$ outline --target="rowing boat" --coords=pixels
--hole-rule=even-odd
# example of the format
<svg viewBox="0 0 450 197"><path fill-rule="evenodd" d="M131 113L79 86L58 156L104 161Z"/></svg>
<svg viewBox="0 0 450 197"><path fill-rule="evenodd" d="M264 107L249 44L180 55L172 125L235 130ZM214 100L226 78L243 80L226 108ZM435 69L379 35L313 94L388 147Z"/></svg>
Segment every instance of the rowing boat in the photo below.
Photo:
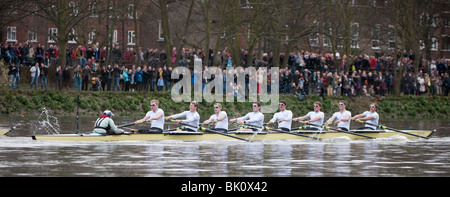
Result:
<svg viewBox="0 0 450 197"><path fill-rule="evenodd" d="M0 137L7 137L6 134L7 133L11 130L10 129L0 128Z"/></svg>
<svg viewBox="0 0 450 197"><path fill-rule="evenodd" d="M186 132L184 131L180 132L174 131L172 132L167 132L151 134L133 134L111 135L103 135L94 133L80 134L70 134L48 135L36 135L32 136L32 140L72 141L154 141L175 140L182 141L227 140L237 140L230 137L215 133L201 132ZM234 132L229 132L226 134L253 141L276 140L310 140L310 138L294 135L287 133L278 133L239 131ZM367 139L367 138L347 133L310 130L293 131L292 132L322 139L329 139L341 137L347 137L352 140ZM388 130L352 130L352 132L376 138L387 138L395 136L403 136L407 138L417 138L413 136ZM435 131L419 130L403 130L406 132L425 137L431 136Z"/></svg>

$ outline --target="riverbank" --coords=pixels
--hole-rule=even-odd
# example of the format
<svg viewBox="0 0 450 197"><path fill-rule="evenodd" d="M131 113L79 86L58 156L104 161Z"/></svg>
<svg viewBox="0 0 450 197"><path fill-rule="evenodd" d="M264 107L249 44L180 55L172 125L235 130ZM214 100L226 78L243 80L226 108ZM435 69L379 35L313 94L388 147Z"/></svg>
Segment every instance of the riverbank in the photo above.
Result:
<svg viewBox="0 0 450 197"><path fill-rule="evenodd" d="M22 116L42 113L40 109L45 108L52 111L54 115L71 115L75 116L77 107L76 97L80 94L79 115L100 115L102 111L108 109L114 112L118 116L142 117L150 109L150 100L155 99L160 100L160 108L164 109L165 114L169 115L190 109L188 103L177 103L172 100L169 92L158 92L154 93L146 92L93 92L89 91L85 92L65 91L61 92L52 90L43 91L23 90L7 90L1 91L0 98L1 113L16 116ZM299 101L296 96L290 95L280 95L280 100L285 100L288 105L288 109L292 110L296 117L301 116L313 110L313 102L320 101L323 105L322 109L327 119L335 112L338 111L338 100L345 100L347 103L347 110L351 111L353 115L367 111L370 103L376 102L379 107L378 112L383 119L428 119L445 120L449 118L450 108L450 102L449 97L435 96L436 97L414 96L388 96L384 98L366 97L335 97L333 96L322 98L315 96L309 96L306 101ZM222 102L223 108L227 112L229 117L240 117L251 111L251 102L236 102L232 103ZM203 120L213 114L213 107L214 103L201 102L198 111ZM273 115L266 115L268 121Z"/></svg>

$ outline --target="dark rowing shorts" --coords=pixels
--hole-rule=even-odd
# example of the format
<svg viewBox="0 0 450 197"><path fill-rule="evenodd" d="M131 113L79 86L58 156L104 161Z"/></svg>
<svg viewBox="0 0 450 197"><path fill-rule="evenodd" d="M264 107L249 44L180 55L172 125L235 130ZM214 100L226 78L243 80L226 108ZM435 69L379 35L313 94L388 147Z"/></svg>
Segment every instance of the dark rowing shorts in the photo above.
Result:
<svg viewBox="0 0 450 197"><path fill-rule="evenodd" d="M147 130L138 130L137 133L140 134L150 134L159 133L163 133L163 130L159 128L151 127L153 128L151 128Z"/></svg>
<svg viewBox="0 0 450 197"><path fill-rule="evenodd" d="M342 127L338 127L339 130L348 131L350 131L346 128Z"/></svg>
<svg viewBox="0 0 450 197"><path fill-rule="evenodd" d="M370 127L362 127L357 129L358 130L376 130Z"/></svg>

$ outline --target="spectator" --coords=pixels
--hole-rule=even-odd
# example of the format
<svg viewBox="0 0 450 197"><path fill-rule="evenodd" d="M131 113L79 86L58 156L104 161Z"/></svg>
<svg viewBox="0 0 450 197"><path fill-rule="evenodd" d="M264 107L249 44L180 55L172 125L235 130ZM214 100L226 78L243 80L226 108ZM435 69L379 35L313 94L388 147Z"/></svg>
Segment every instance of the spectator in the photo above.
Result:
<svg viewBox="0 0 450 197"><path fill-rule="evenodd" d="M130 83L130 78L129 76L130 70L129 70L125 68L123 70L124 86L124 91L128 92L129 91Z"/></svg>
<svg viewBox="0 0 450 197"><path fill-rule="evenodd" d="M438 75L432 74L431 77L430 81L431 81L430 89L430 93L433 97L434 96L438 93L437 92L439 82L439 78Z"/></svg>
<svg viewBox="0 0 450 197"><path fill-rule="evenodd" d="M60 90L58 91L62 90L62 84L63 76L63 72L61 68L61 66L57 66L55 74L56 78L56 83L55 90Z"/></svg>
<svg viewBox="0 0 450 197"><path fill-rule="evenodd" d="M157 89L159 92L163 90L164 84L163 76L159 76L161 77L158 79L157 85Z"/></svg>
<svg viewBox="0 0 450 197"><path fill-rule="evenodd" d="M172 81L171 77L171 73L172 67L168 67L170 68L168 70L166 66L164 66L162 75L163 77L165 88L166 86L166 91L169 91L171 88L171 81Z"/></svg>
<svg viewBox="0 0 450 197"><path fill-rule="evenodd" d="M143 73L141 69L141 67L137 67L137 69L135 73L135 75L136 81L135 79L136 85L136 90L138 91L142 91L142 85L143 77Z"/></svg>
<svg viewBox="0 0 450 197"><path fill-rule="evenodd" d="M119 45L116 45L114 49L112 51L113 64L120 63L120 61L122 57L122 55Z"/></svg>
<svg viewBox="0 0 450 197"><path fill-rule="evenodd" d="M81 78L82 76L81 71L82 73L81 68L81 66L80 65L76 65L78 66L74 69L73 74L74 72L74 86L73 90L77 90L78 88L78 91L81 91Z"/></svg>
<svg viewBox="0 0 450 197"><path fill-rule="evenodd" d="M66 66L62 74L63 76L63 87L65 87L67 91L69 90L70 80L71 78L69 68L70 67Z"/></svg>
<svg viewBox="0 0 450 197"><path fill-rule="evenodd" d="M385 97L387 88L387 84L385 79L384 77L381 81L379 88L380 94L382 97Z"/></svg>
<svg viewBox="0 0 450 197"><path fill-rule="evenodd" d="M87 91L88 89L88 85L90 81L91 77L91 68L87 65L85 65L81 72L82 80L82 89L83 91Z"/></svg>
<svg viewBox="0 0 450 197"><path fill-rule="evenodd" d="M41 85L41 89L46 89L48 88L47 83L47 81L48 67L50 67L43 64L45 63L41 63L40 71Z"/></svg>
<svg viewBox="0 0 450 197"><path fill-rule="evenodd" d="M16 77L17 67L16 67L14 62L12 62L9 67L9 73L8 71L9 81L9 88L11 89L15 89L16 79Z"/></svg>
<svg viewBox="0 0 450 197"><path fill-rule="evenodd" d="M448 96L450 89L450 78L448 73L445 73L443 83L444 92L444 96Z"/></svg>
<svg viewBox="0 0 450 197"><path fill-rule="evenodd" d="M117 86L117 91L120 91L120 80L122 72L123 71L119 68L118 64L115 64L114 67L113 72L112 70L113 74L113 86L112 91L114 91L116 86Z"/></svg>
<svg viewBox="0 0 450 197"><path fill-rule="evenodd" d="M78 47L75 52L77 60L78 60L78 65L80 65L83 69L86 64L86 60L85 55L86 57L85 52L86 54L85 49L85 48L81 46L78 46Z"/></svg>

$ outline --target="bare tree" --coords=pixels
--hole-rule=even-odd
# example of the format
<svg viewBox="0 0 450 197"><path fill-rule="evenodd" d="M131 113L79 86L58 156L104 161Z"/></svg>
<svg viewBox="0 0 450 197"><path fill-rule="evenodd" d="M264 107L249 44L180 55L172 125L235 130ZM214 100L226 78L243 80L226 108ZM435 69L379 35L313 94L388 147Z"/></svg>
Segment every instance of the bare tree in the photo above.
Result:
<svg viewBox="0 0 450 197"><path fill-rule="evenodd" d="M383 23L390 27L383 27L395 33L395 40L394 51L413 51L416 59L414 62L413 72L416 73L418 69L420 58L424 56L429 58L431 45L436 41L433 37L434 32L444 24L439 23L438 17L446 11L446 4L440 1L428 0L419 0L403 1L390 0L385 1L385 5L376 7L376 13L386 19ZM395 84L395 94L400 95L400 82L404 67L402 66L395 66L394 74ZM402 56L396 55L396 62L401 61Z"/></svg>
<svg viewBox="0 0 450 197"><path fill-rule="evenodd" d="M19 21L35 13L36 11L35 9L31 9L30 4L30 0L18 0L14 1L6 0L0 0L0 28L2 29L7 25L13 22ZM3 37L1 32L0 30L0 37Z"/></svg>
<svg viewBox="0 0 450 197"><path fill-rule="evenodd" d="M59 47L60 48L59 53L60 60L57 65L61 65L66 62L66 57L65 50L67 47L69 40L76 39L77 36L74 30L75 28L82 20L90 15L89 9L90 1L86 1L78 0L80 1L68 0L30 0L31 5L37 8L35 15L45 19L54 25L58 32L54 32L50 35L48 35L51 40L54 40Z"/></svg>

